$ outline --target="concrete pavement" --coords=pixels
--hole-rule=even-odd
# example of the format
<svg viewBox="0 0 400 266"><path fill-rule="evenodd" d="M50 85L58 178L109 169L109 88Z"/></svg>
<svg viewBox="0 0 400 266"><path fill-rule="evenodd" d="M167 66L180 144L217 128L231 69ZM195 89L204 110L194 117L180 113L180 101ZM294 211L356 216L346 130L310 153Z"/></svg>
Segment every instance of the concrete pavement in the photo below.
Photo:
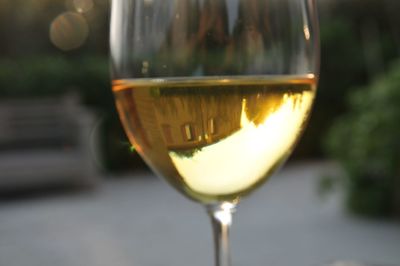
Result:
<svg viewBox="0 0 400 266"><path fill-rule="evenodd" d="M213 266L211 229L207 217L202 207L185 199L162 182L147 172L133 178L108 179L100 188L93 192L47 196L0 203L0 266L190 266ZM337 260L352 260L370 262L379 265L400 265L400 225L392 222L364 220L346 215L341 209L339 195L335 194L323 200L316 193L317 180L321 175L335 170L334 165L323 163L290 164L271 179L269 183L241 203L235 216L232 231L233 266L323 266Z"/></svg>

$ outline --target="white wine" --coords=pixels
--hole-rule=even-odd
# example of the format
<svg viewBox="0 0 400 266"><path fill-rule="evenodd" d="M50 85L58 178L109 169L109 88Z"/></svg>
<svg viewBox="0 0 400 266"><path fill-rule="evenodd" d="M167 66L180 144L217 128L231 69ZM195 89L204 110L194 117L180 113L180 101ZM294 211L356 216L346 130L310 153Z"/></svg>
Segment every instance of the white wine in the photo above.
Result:
<svg viewBox="0 0 400 266"><path fill-rule="evenodd" d="M138 79L114 80L113 87L118 111L124 127L130 141L152 169L189 198L206 204L224 200L233 201L254 189L262 183L278 168L291 152L303 129L310 112L316 89L314 74L303 76L274 76L222 78L162 79Z"/></svg>

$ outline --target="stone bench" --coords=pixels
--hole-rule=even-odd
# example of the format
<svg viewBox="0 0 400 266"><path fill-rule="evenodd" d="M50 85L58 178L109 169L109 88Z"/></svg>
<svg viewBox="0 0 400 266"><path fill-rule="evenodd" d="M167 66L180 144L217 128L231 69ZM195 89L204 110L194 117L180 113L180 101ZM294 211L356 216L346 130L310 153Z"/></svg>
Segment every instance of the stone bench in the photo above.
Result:
<svg viewBox="0 0 400 266"><path fill-rule="evenodd" d="M97 183L99 174L94 164L94 158L97 153L97 137L94 133L94 115L80 104L78 97L70 95L57 98L5 100L0 101L0 190L37 187L48 185L71 184L81 186L91 186Z"/></svg>

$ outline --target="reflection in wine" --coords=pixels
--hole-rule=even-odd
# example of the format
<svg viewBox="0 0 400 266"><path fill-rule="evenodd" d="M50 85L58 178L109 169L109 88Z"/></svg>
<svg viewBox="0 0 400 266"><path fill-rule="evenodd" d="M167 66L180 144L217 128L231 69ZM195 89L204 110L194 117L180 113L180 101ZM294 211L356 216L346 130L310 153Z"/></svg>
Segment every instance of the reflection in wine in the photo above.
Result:
<svg viewBox="0 0 400 266"><path fill-rule="evenodd" d="M208 203L224 200L235 200L242 195L251 191L265 180L288 156L298 138L307 119L315 92L315 80L313 75L306 76L268 76L252 78L174 80L170 79L158 80L116 80L113 87L120 116L129 138L147 162L155 171L163 174L169 182L186 195L195 200Z"/></svg>

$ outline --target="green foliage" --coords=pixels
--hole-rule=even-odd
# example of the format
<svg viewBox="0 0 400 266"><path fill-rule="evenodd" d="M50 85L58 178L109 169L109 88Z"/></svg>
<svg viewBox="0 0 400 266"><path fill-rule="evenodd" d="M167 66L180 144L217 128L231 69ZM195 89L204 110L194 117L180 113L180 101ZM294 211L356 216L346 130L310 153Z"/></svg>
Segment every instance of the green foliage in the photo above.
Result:
<svg viewBox="0 0 400 266"><path fill-rule="evenodd" d="M400 192L400 122L400 62L397 62L387 74L376 79L371 85L354 90L349 95L349 104L350 112L337 120L331 130L326 144L329 154L340 162L347 174L346 179L346 188L348 196L348 206L352 211L363 214L376 216L400 214L398 199Z"/></svg>
<svg viewBox="0 0 400 266"><path fill-rule="evenodd" d="M108 73L106 60L99 58L82 58L78 60L68 59L61 57L35 57L12 60L0 60L0 97L38 97L46 95L59 95L71 90L75 90L84 95L85 100L90 97L91 92L96 88L99 91L103 90L108 84Z"/></svg>
<svg viewBox="0 0 400 266"><path fill-rule="evenodd" d="M97 57L89 56L77 58L71 58L59 56L35 56L37 57L24 58L9 60L4 59L0 61L0 99L13 98L29 98L55 96L62 95L69 92L74 92L81 96L83 103L96 112L100 131L102 157L104 158L105 168L109 170L122 170L135 165L144 166L136 154L132 154L128 145L115 110L114 99L111 91L108 61L106 57ZM134 157L133 162L131 157Z"/></svg>
<svg viewBox="0 0 400 266"><path fill-rule="evenodd" d="M294 152L301 156L312 156L321 155L321 138L325 135L331 120L347 110L343 100L349 87L356 85L361 85L366 83L367 78L362 51L359 47L359 41L356 34L354 33L355 29L351 27L351 18L337 16L334 20L321 16L321 60L320 81L318 87L318 92L310 122L303 137L300 142L298 149Z"/></svg>
<svg viewBox="0 0 400 266"><path fill-rule="evenodd" d="M374 0L336 0L320 5L321 61L320 79L316 101L306 133L302 139L296 153L302 156L322 155L321 144L333 120L348 110L345 100L347 94L355 87L366 86L376 75L385 72L399 54L400 30L399 32L400 18L395 12L400 9L400 1L386 1L382 2Z"/></svg>

